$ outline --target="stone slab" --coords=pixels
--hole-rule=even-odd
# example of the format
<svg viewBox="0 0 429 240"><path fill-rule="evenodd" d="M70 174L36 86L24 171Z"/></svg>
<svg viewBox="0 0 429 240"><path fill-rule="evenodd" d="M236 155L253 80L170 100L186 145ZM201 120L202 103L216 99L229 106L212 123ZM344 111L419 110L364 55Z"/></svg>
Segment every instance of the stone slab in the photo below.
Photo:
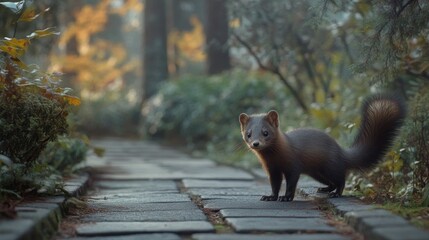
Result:
<svg viewBox="0 0 429 240"><path fill-rule="evenodd" d="M103 222L83 224L77 227L76 230L78 236L94 236L117 235L129 234L142 233L185 233L196 232L194 233L203 232L213 232L214 230L213 226L209 222L205 221L185 221L183 222Z"/></svg>
<svg viewBox="0 0 429 240"><path fill-rule="evenodd" d="M211 200L220 199L233 200L250 201L259 201L261 197L261 195L222 195L200 195L199 197L203 200Z"/></svg>
<svg viewBox="0 0 429 240"><path fill-rule="evenodd" d="M325 221L320 218L265 218L226 218L225 220L239 233L258 232L262 231L279 232L287 232L291 233L296 232L335 232L336 229L326 224Z"/></svg>
<svg viewBox="0 0 429 240"><path fill-rule="evenodd" d="M192 202L183 202L161 203L150 203L130 202L126 203L122 202L100 202L92 202L88 203L89 208L120 212L125 212L148 211L157 211L180 210L194 210L199 208Z"/></svg>
<svg viewBox="0 0 429 240"><path fill-rule="evenodd" d="M191 193L191 194L196 195L219 195L230 196L228 195L236 196L240 195L247 196L257 196L261 197L262 195L267 194L271 191L269 186L258 186L260 187L244 188L192 188L187 191Z"/></svg>
<svg viewBox="0 0 429 240"><path fill-rule="evenodd" d="M236 200L218 199L213 200L207 200L203 201L204 208L216 210L225 209L305 209L309 210L318 208L312 202L308 201L299 201L285 202L269 201L271 202L263 201L250 201Z"/></svg>
<svg viewBox="0 0 429 240"><path fill-rule="evenodd" d="M191 179L184 179L183 182L182 180L183 184L186 188L245 188L255 186L259 184L259 183L252 181L237 181L217 180L211 180Z"/></svg>
<svg viewBox="0 0 429 240"><path fill-rule="evenodd" d="M357 226L357 225L361 219L370 217L387 218L393 218L397 216L387 210L381 209L371 209L373 210L369 210L355 211L347 212L344 216L346 221L348 224L353 226Z"/></svg>
<svg viewBox="0 0 429 240"><path fill-rule="evenodd" d="M404 218L397 216L392 216L390 217L368 217L360 219L353 227L358 231L361 232L368 232L372 230L373 229L381 227L392 227L396 226L400 227L405 226L409 224Z"/></svg>
<svg viewBox="0 0 429 240"><path fill-rule="evenodd" d="M111 181L105 180L107 181L100 181L95 183L95 187L103 189L113 189L117 190L130 189L140 189L146 191L166 191L177 190L176 182L172 181L146 181L148 180L140 181Z"/></svg>
<svg viewBox="0 0 429 240"><path fill-rule="evenodd" d="M186 202L191 200L187 194L173 193L159 193L155 194L139 193L117 193L115 194L104 194L92 196L88 198L88 201L107 201L114 202L118 201L129 202L154 203L161 202Z"/></svg>
<svg viewBox="0 0 429 240"><path fill-rule="evenodd" d="M217 164L213 161L206 159L188 158L190 157L184 158L177 158L177 157L173 159L172 158L164 159L157 159L153 162L155 163L165 167L172 168L186 168L190 166L195 167L213 167Z"/></svg>
<svg viewBox="0 0 429 240"><path fill-rule="evenodd" d="M405 226L401 226L403 227L396 226L392 227L382 227L376 228L372 231L364 235L367 239L376 240L405 240L403 239L410 240L428 240L429 238L429 232L417 228L409 225Z"/></svg>
<svg viewBox="0 0 429 240"><path fill-rule="evenodd" d="M51 214L52 210L45 209L41 208L21 207L16 207L17 215L18 218L27 219L32 219L36 221L42 218L46 218Z"/></svg>
<svg viewBox="0 0 429 240"><path fill-rule="evenodd" d="M345 216L347 213L352 212L358 212L362 211L366 212L376 210L378 209L375 209L375 206L370 205L356 204L354 205L340 205L336 207L335 208L335 212L341 216Z"/></svg>
<svg viewBox="0 0 429 240"><path fill-rule="evenodd" d="M58 208L58 204L56 203L42 202L43 201L39 202L28 202L19 204L20 207L24 207L35 208L45 209L54 210Z"/></svg>
<svg viewBox="0 0 429 240"><path fill-rule="evenodd" d="M138 165L134 164L126 169L119 165L113 166L117 168L115 173L101 174L97 177L101 179L118 180L142 180L147 179L170 180L180 180L185 178L192 179L211 179L234 180L251 180L253 179L252 175L241 170L229 167L221 166L207 168L207 167L190 167L182 169L169 169L152 166L150 170L145 164Z"/></svg>
<svg viewBox="0 0 429 240"><path fill-rule="evenodd" d="M278 209L259 209L255 211L255 209L223 209L219 211L223 217L227 218L234 217L232 218L245 217L262 217L283 218L287 217L296 218L309 218L322 217L320 211L316 210L305 210L299 209L301 210Z"/></svg>
<svg viewBox="0 0 429 240"><path fill-rule="evenodd" d="M178 235L174 234L166 233L156 233L154 234L142 234L122 235L112 236L92 237L81 237L73 238L73 240L181 240L181 239Z"/></svg>
<svg viewBox="0 0 429 240"><path fill-rule="evenodd" d="M18 236L27 232L32 228L35 222L33 220L29 219L12 219L14 220L2 221L0 223L0 235L13 233L14 234L18 235Z"/></svg>
<svg viewBox="0 0 429 240"><path fill-rule="evenodd" d="M337 234L330 234L324 233L326 234L193 234L191 239L200 240L344 240L349 239Z"/></svg>
<svg viewBox="0 0 429 240"><path fill-rule="evenodd" d="M86 215L81 218L82 221L93 222L139 222L146 221L150 222L161 221L188 221L207 220L206 216L202 212L201 210L168 210L164 211L151 211L129 212L116 212L112 211L106 212L100 212Z"/></svg>

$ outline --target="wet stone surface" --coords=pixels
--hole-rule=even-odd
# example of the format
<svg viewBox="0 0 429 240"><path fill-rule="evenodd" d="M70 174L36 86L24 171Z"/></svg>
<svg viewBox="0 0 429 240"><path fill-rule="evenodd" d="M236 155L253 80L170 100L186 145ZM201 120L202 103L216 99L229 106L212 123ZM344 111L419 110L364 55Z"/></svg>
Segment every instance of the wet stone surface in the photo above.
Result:
<svg viewBox="0 0 429 240"><path fill-rule="evenodd" d="M270 202L260 201L261 196L270 192L270 187L265 173L259 170L252 174L236 168L218 165L212 161L205 159L195 159L173 149L146 142L136 141L104 140L93 143L103 147L107 150L105 158L89 156L88 165L99 170L95 177L94 188L86 197L89 211L74 217L79 221L74 227L75 235L59 233L55 239L117 239L121 240L150 239L176 240L180 239L211 240L278 240L282 239L297 240L335 240L352 239L355 235L345 234L333 226L322 209L321 203L305 196L313 196L316 189L322 185L303 177L299 183L299 189L293 202ZM378 211L365 215L365 211L373 211L373 206L366 205L353 198L326 199L336 211L340 211L350 223L355 223L356 227L364 231L372 229L369 236L375 239L392 239L383 234L382 227L389 231L390 226L403 226L402 218L389 220L389 224L378 224L376 219L383 213ZM399 228L397 236L406 233L411 235L409 228ZM285 184L280 190L284 195Z"/></svg>

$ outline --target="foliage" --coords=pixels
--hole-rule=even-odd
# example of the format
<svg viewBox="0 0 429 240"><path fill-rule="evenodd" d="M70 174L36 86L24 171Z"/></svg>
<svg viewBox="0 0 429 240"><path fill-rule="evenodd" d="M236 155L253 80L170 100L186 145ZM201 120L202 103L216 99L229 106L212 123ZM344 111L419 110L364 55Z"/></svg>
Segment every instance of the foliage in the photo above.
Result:
<svg viewBox="0 0 429 240"><path fill-rule="evenodd" d="M116 43L100 35L106 30L107 23L111 17L119 14L123 15L126 11L131 11L131 7L135 5L137 8L141 8L138 2L129 0L121 8L117 9L112 8L111 0L102 0L93 5L85 5L74 14L74 21L69 24L59 40L59 47L58 51L51 55L51 69L63 72L74 77L73 82L82 90L92 93L96 93L104 90L114 84L124 84L123 75L136 71L140 61L134 59L129 59L127 51L121 43ZM116 36L122 36L119 32Z"/></svg>
<svg viewBox="0 0 429 240"><path fill-rule="evenodd" d="M256 113L261 112L266 112L271 109L277 109L285 115L287 119L282 126L286 129L290 126L305 125L305 120L301 110L295 108L290 104L289 97L285 95L279 83L273 80L273 76L269 74L254 73L246 73L242 71L235 71L211 77L199 76L186 76L164 84L157 95L152 98L143 111L143 116L145 120L145 131L148 135L173 140L192 149L197 149L212 152L217 160L237 161L244 153L237 151L242 143L238 120L238 116L240 112ZM250 153L247 158L255 159ZM224 152L226 155L220 156L219 152ZM290 109L286 114L285 109Z"/></svg>
<svg viewBox="0 0 429 240"><path fill-rule="evenodd" d="M139 132L136 131L139 119L140 111L140 105L137 101L137 97L135 91L130 91L126 92L120 89L111 89L87 97L78 110L73 116L76 122L77 129L91 136L134 136Z"/></svg>
<svg viewBox="0 0 429 240"><path fill-rule="evenodd" d="M88 144L84 142L81 138L73 138L69 137L61 136L56 141L48 143L47 147L44 150L39 157L39 162L48 165L52 167L56 170L62 173L69 173L73 172L75 166L84 161L88 150Z"/></svg>
<svg viewBox="0 0 429 240"><path fill-rule="evenodd" d="M0 175L2 176L0 179L0 202L3 202L8 197L20 197L26 194L32 194L36 193L41 194L53 194L58 192L58 190L62 188L62 177L53 167L45 164L22 164L18 163L10 166L0 165Z"/></svg>
<svg viewBox="0 0 429 240"><path fill-rule="evenodd" d="M324 0L326 16L334 15L345 16L340 20L330 22L338 33L344 39L343 43L355 59L355 68L358 72L367 74L372 77L375 82L380 82L385 81L390 82L402 74L428 79L429 73L429 65L427 64L429 43L427 36L429 30L428 25L429 17L428 13L429 7L424 1L418 0L376 1L367 1L363 0L348 2L332 0Z"/></svg>
<svg viewBox="0 0 429 240"><path fill-rule="evenodd" d="M309 23L315 18L314 10L314 1L285 1L281 0L267 1L255 0L257 1L230 1L230 8L233 19L232 37L231 42L237 47L244 49L255 62L260 69L274 73L289 91L302 109L307 112L312 102L323 102L339 92L340 86L339 80L350 77L347 67L348 60L347 55L343 54L340 41L327 26L321 25L316 27Z"/></svg>
<svg viewBox="0 0 429 240"><path fill-rule="evenodd" d="M2 201L5 195L17 195L32 192L53 192L61 184L60 177L52 166L37 162L38 157L49 142L57 139L58 135L66 133L68 127L66 119L70 105L79 105L81 100L68 94L71 89L60 87L60 74L52 74L41 71L37 65L27 65L20 59L26 52L32 40L58 34L51 28L37 30L23 38L3 38L0 43L0 156L4 159L0 163L0 197ZM20 15L17 22L25 22L34 20L42 14L37 14L31 6L21 7L14 10L14 5L25 4L25 0L18 2L2 2L1 6L5 6Z"/></svg>
<svg viewBox="0 0 429 240"><path fill-rule="evenodd" d="M0 153L7 156L15 163L31 163L35 161L48 142L56 139L57 135L65 132L67 127L66 119L67 113L66 107L70 104L77 105L81 102L77 98L67 95L70 89L61 88L58 83L59 79L57 75L45 73L39 70L37 66L28 66L22 62L19 58L24 54L28 47L31 39L49 36L56 33L48 29L43 30L37 30L23 39L9 38L4 38L0 44L0 49L1 53L0 60L1 69L0 80L0 102L1 106L0 111L0 122L2 126L1 130ZM32 14L36 17L35 13L27 13L28 10L21 14L21 18L26 18L22 21L26 21Z"/></svg>

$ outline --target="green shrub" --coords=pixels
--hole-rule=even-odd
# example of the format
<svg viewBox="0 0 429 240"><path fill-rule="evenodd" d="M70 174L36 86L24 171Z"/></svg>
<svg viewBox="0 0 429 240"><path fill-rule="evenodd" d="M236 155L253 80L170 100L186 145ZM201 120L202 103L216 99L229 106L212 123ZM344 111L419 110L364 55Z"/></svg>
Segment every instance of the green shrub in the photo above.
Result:
<svg viewBox="0 0 429 240"><path fill-rule="evenodd" d="M15 196L20 197L26 194L56 194L63 185L62 176L52 167L48 165L39 163L35 164L24 164L16 163L9 166L7 165L0 165L0 203L1 203L10 196Z"/></svg>
<svg viewBox="0 0 429 240"><path fill-rule="evenodd" d="M186 76L168 82L163 85L157 95L153 97L143 110L144 126L144 132L151 137L170 140L194 150L202 150L209 153L214 158L221 161L235 163L239 161L247 166L255 163L256 158L252 154L237 150L245 149L239 128L238 116L241 112L254 113L266 112L272 109L278 110L283 118L282 127L287 128L305 125L306 118L298 108L294 107L294 103L287 94L283 85L271 75L253 72L249 73L242 71L233 71L228 73L210 77L202 76Z"/></svg>
<svg viewBox="0 0 429 240"><path fill-rule="evenodd" d="M71 173L74 167L85 160L86 154L88 150L88 145L82 139L78 138L73 138L69 137L61 136L56 141L48 143L46 148L39 157L39 162L40 162L53 167L54 169L63 173Z"/></svg>
<svg viewBox="0 0 429 240"><path fill-rule="evenodd" d="M140 108L138 104L126 98L124 92L119 90L108 90L97 95L97 97L85 98L75 116L78 130L92 136L132 136L138 134L138 121L140 112Z"/></svg>
<svg viewBox="0 0 429 240"><path fill-rule="evenodd" d="M57 139L58 135L66 133L68 127L66 119L68 114L68 105L80 105L80 100L67 94L71 89L60 87L59 74L50 74L43 71L36 65L27 65L19 59L26 53L31 40L57 34L51 27L43 30L37 30L23 38L0 38L0 201L4 200L5 196L11 194L16 196L30 192L51 192L56 189L61 182L61 178L53 167L48 165L37 162L38 157L48 143ZM23 1L19 2L8 2L0 3L0 7L5 7L17 15L16 23L32 21L40 15L35 13L31 7L24 7Z"/></svg>
<svg viewBox="0 0 429 240"><path fill-rule="evenodd" d="M46 91L34 86L18 85L15 80L19 77L11 68L12 63L5 63L10 65L6 67L9 71L0 76L0 154L6 155L15 163L31 163L35 161L48 142L56 139L58 134L62 134L66 132L67 126L66 118L67 112L65 108L66 104L59 99L48 95Z"/></svg>

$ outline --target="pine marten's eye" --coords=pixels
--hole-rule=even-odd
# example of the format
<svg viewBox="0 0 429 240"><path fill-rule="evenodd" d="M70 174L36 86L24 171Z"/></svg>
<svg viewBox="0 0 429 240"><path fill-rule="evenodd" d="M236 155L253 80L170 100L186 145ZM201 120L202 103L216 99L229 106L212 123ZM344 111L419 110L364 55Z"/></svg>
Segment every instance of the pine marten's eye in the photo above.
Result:
<svg viewBox="0 0 429 240"><path fill-rule="evenodd" d="M263 136L266 137L269 135L268 131L264 130L266 131L263 131Z"/></svg>

